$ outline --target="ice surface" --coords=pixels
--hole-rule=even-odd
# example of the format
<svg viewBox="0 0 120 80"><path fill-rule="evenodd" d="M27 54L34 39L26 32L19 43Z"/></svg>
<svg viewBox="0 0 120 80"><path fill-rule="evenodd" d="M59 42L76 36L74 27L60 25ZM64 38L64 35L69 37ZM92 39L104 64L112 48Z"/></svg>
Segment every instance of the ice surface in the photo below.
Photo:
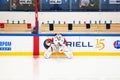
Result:
<svg viewBox="0 0 120 80"><path fill-rule="evenodd" d="M120 80L120 57L74 57L73 59L61 58L57 57L57 58L44 59L44 57L41 57L36 59L32 57L0 57L0 80Z"/></svg>

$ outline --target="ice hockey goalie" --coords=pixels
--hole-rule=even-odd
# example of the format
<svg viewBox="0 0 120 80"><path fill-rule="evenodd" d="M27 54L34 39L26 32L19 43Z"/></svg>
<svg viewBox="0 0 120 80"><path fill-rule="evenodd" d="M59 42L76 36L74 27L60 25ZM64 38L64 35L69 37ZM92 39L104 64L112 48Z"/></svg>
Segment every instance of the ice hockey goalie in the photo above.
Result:
<svg viewBox="0 0 120 80"><path fill-rule="evenodd" d="M73 57L72 53L68 48L66 45L66 39L61 35L63 34L57 34L51 39L51 43L50 46L46 51L44 55L45 58L49 58L50 56L53 52L64 53L67 57L71 59Z"/></svg>

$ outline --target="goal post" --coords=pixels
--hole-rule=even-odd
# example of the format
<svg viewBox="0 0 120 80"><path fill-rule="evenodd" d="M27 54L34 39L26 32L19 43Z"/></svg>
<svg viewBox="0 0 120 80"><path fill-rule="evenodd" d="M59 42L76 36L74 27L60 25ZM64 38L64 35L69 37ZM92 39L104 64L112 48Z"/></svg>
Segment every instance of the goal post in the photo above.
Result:
<svg viewBox="0 0 120 80"><path fill-rule="evenodd" d="M40 30L38 30L39 28L38 21L39 23L38 18L38 9L39 5L37 4L39 4L39 0L35 0L35 31L37 35L39 31Z"/></svg>

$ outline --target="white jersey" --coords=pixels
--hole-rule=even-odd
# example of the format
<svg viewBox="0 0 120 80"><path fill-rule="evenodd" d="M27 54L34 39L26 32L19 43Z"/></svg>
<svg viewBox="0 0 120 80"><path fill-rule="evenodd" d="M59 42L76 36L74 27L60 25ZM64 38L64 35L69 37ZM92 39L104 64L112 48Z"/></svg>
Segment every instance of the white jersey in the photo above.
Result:
<svg viewBox="0 0 120 80"><path fill-rule="evenodd" d="M56 45L61 45L65 44L66 41L65 38L62 37L62 35L56 35L56 36L52 38L53 43Z"/></svg>

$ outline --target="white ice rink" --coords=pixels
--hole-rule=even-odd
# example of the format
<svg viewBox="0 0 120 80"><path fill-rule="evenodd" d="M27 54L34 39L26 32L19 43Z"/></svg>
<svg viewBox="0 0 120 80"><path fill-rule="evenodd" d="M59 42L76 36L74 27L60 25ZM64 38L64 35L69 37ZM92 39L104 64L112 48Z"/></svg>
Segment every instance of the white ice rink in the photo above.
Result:
<svg viewBox="0 0 120 80"><path fill-rule="evenodd" d="M32 57L0 57L0 80L120 80L120 57L74 57L73 59L61 58L55 58L45 59L42 57L36 59Z"/></svg>

